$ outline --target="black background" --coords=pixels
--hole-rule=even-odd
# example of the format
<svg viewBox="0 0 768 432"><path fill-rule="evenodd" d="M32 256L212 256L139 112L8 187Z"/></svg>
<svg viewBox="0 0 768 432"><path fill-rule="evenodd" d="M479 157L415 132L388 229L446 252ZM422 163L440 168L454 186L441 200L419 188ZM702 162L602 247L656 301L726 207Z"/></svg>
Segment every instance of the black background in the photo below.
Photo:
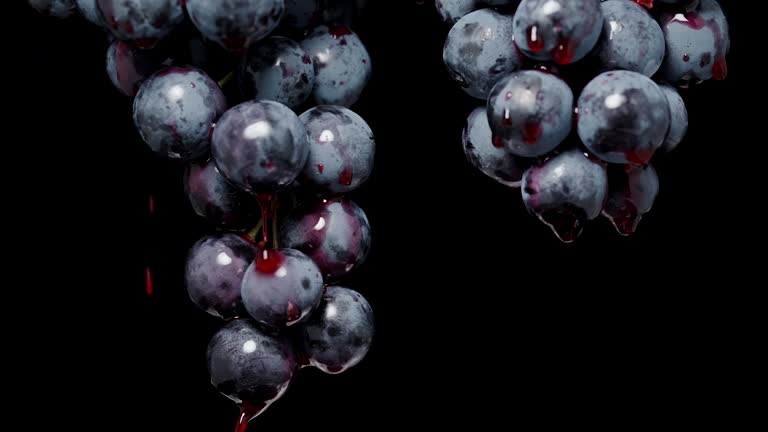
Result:
<svg viewBox="0 0 768 432"><path fill-rule="evenodd" d="M360 103L353 108L369 121L378 141L374 177L353 196L370 217L375 243L366 265L344 284L363 292L377 313L377 337L366 361L342 376L329 376L305 369L285 396L252 424L252 430L357 430L373 427L440 427L466 425L474 430L496 424L634 423L667 414L707 421L721 414L724 401L735 397L744 351L753 345L742 338L751 316L741 311L742 268L733 262L742 250L745 204L734 198L745 182L738 163L725 163L726 146L745 140L737 87L746 80L744 30L734 2L721 1L730 18L732 42L727 82L710 82L685 93L690 116L688 139L675 152L657 161L662 191L634 237L621 239L602 217L591 224L576 244L564 245L524 209L518 193L486 179L466 162L459 142L464 121L475 103L450 81L440 58L445 29L430 3L372 1L368 17L356 27L373 59L373 78ZM22 187L19 202L50 264L34 268L33 275L53 277L33 292L50 300L53 338L60 344L48 373L72 380L68 385L45 387L45 397L75 405L54 421L60 425L82 425L82 417L145 430L231 430L238 410L209 385L205 362L206 343L221 323L199 311L188 301L182 280L186 250L210 229L192 213L182 192L182 166L155 158L133 130L130 100L114 91L104 71L105 39L99 30L78 18L62 21L43 17L24 7L18 13L21 30L13 46L19 49L12 105L21 118L22 142L13 144L42 186ZM154 295L145 296L144 270L150 264L154 271ZM149 217L148 196L154 195L156 215Z"/></svg>

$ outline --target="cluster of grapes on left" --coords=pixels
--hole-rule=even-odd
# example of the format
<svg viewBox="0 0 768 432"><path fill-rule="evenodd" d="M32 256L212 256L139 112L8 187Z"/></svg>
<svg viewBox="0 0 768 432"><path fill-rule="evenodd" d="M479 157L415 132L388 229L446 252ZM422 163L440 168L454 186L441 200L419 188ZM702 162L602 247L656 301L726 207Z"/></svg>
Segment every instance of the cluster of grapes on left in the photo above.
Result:
<svg viewBox="0 0 768 432"><path fill-rule="evenodd" d="M363 118L348 108L358 101L371 75L371 59L361 39L349 27L357 12L353 0L254 0L242 1L172 0L27 0L40 13L66 19L78 10L87 20L106 29L111 40L106 57L106 71L117 90L133 98L133 119L140 136L156 155L186 164L185 192L195 213L206 218L217 231L195 243L186 259L185 278L190 299L204 311L227 322L209 342L207 357L212 385L242 407L236 430L244 431L248 422L284 394L298 369L310 365L330 374L342 373L360 362L369 351L375 327L371 306L361 294L336 283L364 262L371 245L370 225L364 211L344 195L366 182L373 168L375 145L373 133Z"/></svg>

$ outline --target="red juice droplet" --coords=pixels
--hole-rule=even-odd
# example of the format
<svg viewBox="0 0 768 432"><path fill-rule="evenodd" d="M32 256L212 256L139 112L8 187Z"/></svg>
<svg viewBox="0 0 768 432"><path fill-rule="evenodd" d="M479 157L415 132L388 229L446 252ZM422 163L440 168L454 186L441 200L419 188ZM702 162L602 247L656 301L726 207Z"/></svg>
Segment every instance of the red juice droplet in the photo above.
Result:
<svg viewBox="0 0 768 432"><path fill-rule="evenodd" d="M257 253L255 264L255 270L262 273L269 274L275 273L284 263L284 256L279 251L264 249Z"/></svg>
<svg viewBox="0 0 768 432"><path fill-rule="evenodd" d="M511 126L512 124L511 114L509 110L507 109L505 109L503 115L503 117L502 122L504 126Z"/></svg>
<svg viewBox="0 0 768 432"><path fill-rule="evenodd" d="M333 374L340 373L343 369L342 367L336 366L330 366L332 367L327 367L328 372Z"/></svg>
<svg viewBox="0 0 768 432"><path fill-rule="evenodd" d="M713 76L715 80L719 80L721 81L726 79L728 71L726 60L724 56L720 56L717 60L713 66L712 71Z"/></svg>
<svg viewBox="0 0 768 432"><path fill-rule="evenodd" d="M153 293L153 279L151 269L148 265L145 269L145 283L146 295L150 297Z"/></svg>
<svg viewBox="0 0 768 432"><path fill-rule="evenodd" d="M236 432L245 432L247 428L249 421L256 417L262 410L264 406L258 406L250 404L246 402L240 407L240 413L236 427Z"/></svg>
<svg viewBox="0 0 768 432"><path fill-rule="evenodd" d="M322 164L317 164L317 168L319 173L322 174L324 170L324 165Z"/></svg>
<svg viewBox="0 0 768 432"><path fill-rule="evenodd" d="M610 219L619 233L624 236L629 236L635 232L641 217L638 213L635 205L631 202L627 200L617 214L612 215Z"/></svg>
<svg viewBox="0 0 768 432"><path fill-rule="evenodd" d="M528 46L531 52L536 53L541 51L544 47L544 41L542 37L539 33L537 25L531 25L527 30L527 40Z"/></svg>
<svg viewBox="0 0 768 432"><path fill-rule="evenodd" d="M503 142L500 136L496 135L493 135L492 140L492 145L496 148L503 148Z"/></svg>
<svg viewBox="0 0 768 432"><path fill-rule="evenodd" d="M328 31L331 36L337 39L346 35L352 35L352 31L347 27L343 25L338 25L334 24L330 25Z"/></svg>
<svg viewBox="0 0 768 432"><path fill-rule="evenodd" d="M553 209L555 210L545 211L539 215L540 219L551 228L560 240L565 243L572 243L581 233L583 228L581 219L570 211L562 209Z"/></svg>
<svg viewBox="0 0 768 432"><path fill-rule="evenodd" d="M557 44L551 53L552 58L554 62L560 65L568 64L572 62L575 49L575 41L571 39L564 37L560 37Z"/></svg>
<svg viewBox="0 0 768 432"><path fill-rule="evenodd" d="M345 167L341 173L339 177L339 184L346 186L350 186L352 184L353 178L353 172L351 167Z"/></svg>
<svg viewBox="0 0 768 432"><path fill-rule="evenodd" d="M684 62L688 62L690 60L690 56L688 54L684 54L683 59Z"/></svg>
<svg viewBox="0 0 768 432"><path fill-rule="evenodd" d="M523 129L523 139L526 144L531 145L536 143L541 135L542 131L542 126L538 123L526 123Z"/></svg>

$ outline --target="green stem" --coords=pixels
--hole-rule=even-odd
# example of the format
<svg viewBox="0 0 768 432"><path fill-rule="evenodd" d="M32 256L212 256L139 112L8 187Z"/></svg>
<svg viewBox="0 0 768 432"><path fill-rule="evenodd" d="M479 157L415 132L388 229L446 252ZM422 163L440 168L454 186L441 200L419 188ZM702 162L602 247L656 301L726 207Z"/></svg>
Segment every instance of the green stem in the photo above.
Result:
<svg viewBox="0 0 768 432"><path fill-rule="evenodd" d="M273 200L272 207L272 240L274 250L279 250L278 233L278 223L277 210L279 206L277 196L275 196Z"/></svg>
<svg viewBox="0 0 768 432"><path fill-rule="evenodd" d="M249 231L246 235L252 242L257 243L256 240L261 235L262 227L264 222L262 218L256 225L254 228Z"/></svg>
<svg viewBox="0 0 768 432"><path fill-rule="evenodd" d="M218 82L219 87L223 88L225 86L234 78L235 71L234 70L230 72L220 80Z"/></svg>

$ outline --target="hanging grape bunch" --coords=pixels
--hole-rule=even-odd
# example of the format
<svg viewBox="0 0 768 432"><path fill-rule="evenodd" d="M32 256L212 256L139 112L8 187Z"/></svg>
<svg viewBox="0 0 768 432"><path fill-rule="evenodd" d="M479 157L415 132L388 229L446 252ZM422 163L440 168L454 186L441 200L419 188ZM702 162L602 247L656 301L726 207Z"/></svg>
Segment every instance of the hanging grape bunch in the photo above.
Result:
<svg viewBox="0 0 768 432"><path fill-rule="evenodd" d="M492 0L436 0L437 11L450 27L442 54L450 77L470 96L483 102L468 117L462 141L468 161L486 175L509 187L520 187L525 208L553 230L562 242L572 242L580 235L585 224L603 214L622 236L634 233L643 214L650 211L659 189L659 180L651 162L676 148L686 135L689 115L678 89L712 79L723 80L727 74L726 57L730 47L728 24L717 0Z"/></svg>
<svg viewBox="0 0 768 432"><path fill-rule="evenodd" d="M293 0L208 1L202 0L29 0L30 5L43 14L64 18L79 10L87 20L106 29L112 39L106 54L106 72L119 93L133 97L133 121L142 140L158 156L187 166L183 185L193 211L208 220L216 231L194 243L186 261L185 279L190 300L206 312L227 322L210 341L207 356L212 385L242 407L237 430L244 431L248 422L284 394L298 369L311 365L329 374L342 373L361 361L372 344L374 317L366 298L339 283L365 261L372 239L366 213L345 195L365 183L372 171L375 151L374 135L365 120L349 108L360 98L371 74L371 59L360 37L348 27L361 1Z"/></svg>

